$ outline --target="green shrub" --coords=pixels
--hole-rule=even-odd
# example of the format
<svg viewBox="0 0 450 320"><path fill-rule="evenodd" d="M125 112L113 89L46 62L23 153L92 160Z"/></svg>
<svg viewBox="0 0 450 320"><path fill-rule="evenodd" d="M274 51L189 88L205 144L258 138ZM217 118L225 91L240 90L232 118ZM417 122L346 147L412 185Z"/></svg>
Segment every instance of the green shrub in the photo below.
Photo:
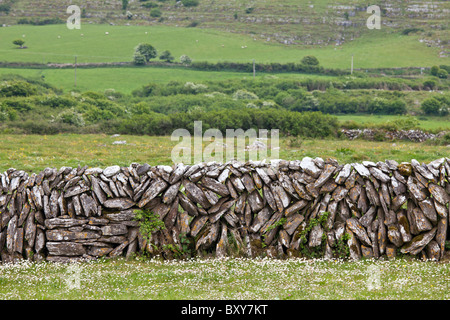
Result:
<svg viewBox="0 0 450 320"><path fill-rule="evenodd" d="M311 66L315 66L319 65L319 63L318 59L314 56L309 55L302 58L301 63L304 65Z"/></svg>
<svg viewBox="0 0 450 320"><path fill-rule="evenodd" d="M197 6L199 5L199 1L197 0L181 0L181 1L183 5L183 6L188 7L192 7Z"/></svg>
<svg viewBox="0 0 450 320"><path fill-rule="evenodd" d="M240 89L242 90L237 90L233 95L233 99L240 100L253 100L258 99L258 96L255 94L244 89Z"/></svg>
<svg viewBox="0 0 450 320"><path fill-rule="evenodd" d="M430 70L430 74L434 76L437 76L438 70L439 72L439 67L437 66L432 66Z"/></svg>
<svg viewBox="0 0 450 320"><path fill-rule="evenodd" d="M160 6L157 3L153 2L146 2L140 5L143 7L148 8L156 8Z"/></svg>
<svg viewBox="0 0 450 320"><path fill-rule="evenodd" d="M432 80L427 80L423 82L423 86L425 90L426 89L432 90L436 88L437 86L437 85L436 81Z"/></svg>
<svg viewBox="0 0 450 320"><path fill-rule="evenodd" d="M421 109L425 114L430 115L439 115L439 111L441 106L441 102L433 97L424 100L421 105Z"/></svg>
<svg viewBox="0 0 450 320"><path fill-rule="evenodd" d="M447 79L448 77L448 73L447 71L443 69L439 69L437 73L437 77L443 79Z"/></svg>
<svg viewBox="0 0 450 320"><path fill-rule="evenodd" d="M0 97L6 97L21 96L25 97L33 95L37 93L37 91L36 87L25 81L16 81L12 80L14 81L3 81L0 85Z"/></svg>
<svg viewBox="0 0 450 320"><path fill-rule="evenodd" d="M155 18L157 17L161 17L162 13L160 9L158 8L153 8L150 12L150 16Z"/></svg>

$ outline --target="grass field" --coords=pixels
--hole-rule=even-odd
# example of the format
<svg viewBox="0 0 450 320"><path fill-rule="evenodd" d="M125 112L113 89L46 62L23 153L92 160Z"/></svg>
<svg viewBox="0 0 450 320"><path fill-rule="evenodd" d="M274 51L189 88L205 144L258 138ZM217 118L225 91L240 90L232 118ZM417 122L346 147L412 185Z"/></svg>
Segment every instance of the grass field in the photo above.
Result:
<svg viewBox="0 0 450 320"><path fill-rule="evenodd" d="M340 122L353 121L358 124L368 127L372 125L386 124L388 122L392 122L396 120L404 118L404 116L390 115L338 115L337 117ZM419 116L415 118L420 122L418 124L419 128L423 130L438 132L441 131L450 130L450 117Z"/></svg>
<svg viewBox="0 0 450 320"><path fill-rule="evenodd" d="M439 58L439 49L428 47L414 35L406 36L381 30L376 30L342 46L312 47L286 46L279 44L270 44L247 35L234 34L211 29L188 28L161 26L119 26L83 24L81 30L70 30L63 24L37 27L22 25L17 25L2 29L0 46L1 60L6 61L47 63L47 62L64 63L73 63L75 54L79 63L90 62L106 62L131 61L135 46L142 42L150 42L158 51L170 50L177 61L181 55L186 54L196 61L224 61L249 62L253 59L260 63L271 62L299 62L304 55L315 55L324 67L349 69L352 54L354 57L354 68L370 68L419 66L426 67L448 63L449 58ZM18 38L25 39L28 49L17 49L11 42Z"/></svg>
<svg viewBox="0 0 450 320"><path fill-rule="evenodd" d="M72 134L48 135L0 135L0 172L12 167L19 170L25 170L29 172L38 172L48 167L59 168L63 166L69 166L74 167L87 165L93 167L104 167L112 165L129 166L132 162L145 163L152 165L172 165L171 151L180 142L171 141L171 137L167 136L156 137L152 136L127 136L113 137L105 135L80 135ZM279 154L280 158L288 160L301 159L306 156L337 159L341 163L361 162L366 160L375 162L391 159L401 162L415 159L421 162L429 162L449 155L450 147L428 145L423 143L401 142L374 142L359 140L354 141L333 139L329 140L312 140L296 138L292 140L288 138L281 138ZM126 141L127 145L113 145L112 143L117 140ZM204 142L204 147L210 144L210 142Z"/></svg>
<svg viewBox="0 0 450 320"><path fill-rule="evenodd" d="M108 68L78 68L76 72L76 78L77 84L75 88L75 76L74 69L33 69L11 68L0 68L0 75L17 74L25 77L38 78L44 77L45 81L51 85L61 89L66 92L77 89L82 92L87 91L93 91L102 92L107 89L114 89L119 92L127 94L149 83L167 83L174 80L182 82L194 81L197 82L221 80L234 79L251 79L254 74L247 73L224 71L217 72L213 71L207 71L191 70L183 68L145 67L128 67ZM257 78L264 77L271 77L295 79L303 79L305 78L314 79L318 78L331 79L335 77L318 75L285 73L279 74L272 74L257 73Z"/></svg>
<svg viewBox="0 0 450 320"><path fill-rule="evenodd" d="M66 300L99 300L112 299L116 300L153 299L176 300L222 300L290 300L294 299L321 300L364 300L368 299L391 300L446 300L450 298L448 286L449 263L426 262L402 258L382 261L366 260L344 262L340 260L314 260L292 259L283 260L261 259L231 259L222 259L188 260L184 261L136 260L126 261L122 260L98 261L79 264L34 263L26 262L0 265L0 299L9 300Z"/></svg>

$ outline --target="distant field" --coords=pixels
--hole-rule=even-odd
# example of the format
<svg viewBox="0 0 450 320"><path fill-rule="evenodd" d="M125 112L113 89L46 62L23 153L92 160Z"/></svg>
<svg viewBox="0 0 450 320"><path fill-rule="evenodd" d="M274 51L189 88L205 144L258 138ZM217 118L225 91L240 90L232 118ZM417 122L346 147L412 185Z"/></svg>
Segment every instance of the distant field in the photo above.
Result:
<svg viewBox="0 0 450 320"><path fill-rule="evenodd" d="M364 125L379 124L385 123L389 121L394 121L398 119L401 119L405 116L387 115L338 115L337 117L340 122L353 121L358 124ZM417 118L419 122L419 127L424 130L439 131L450 130L450 116L444 117L421 116Z"/></svg>
<svg viewBox="0 0 450 320"><path fill-rule="evenodd" d="M181 68L145 67L120 67L116 68L78 68L76 73L77 79L77 87L74 86L75 76L74 69L33 69L11 68L0 68L0 75L11 74L17 74L25 77L38 78L44 77L46 82L65 91L69 91L75 89L82 91L95 91L102 92L106 89L114 89L119 92L127 94L149 83L167 83L171 81L190 82L196 82L233 79L249 79L254 76L249 73L245 73L226 71L214 72L216 71L200 71ZM282 74L265 74L257 72L257 77L273 77L299 79L308 78L334 78L328 76L286 73Z"/></svg>
<svg viewBox="0 0 450 320"><path fill-rule="evenodd" d="M170 136L136 136L126 135L115 137L100 134L92 135L63 134L57 135L13 135L1 134L0 139L0 172L12 167L30 172L38 172L48 167L56 167L69 166L74 167L87 165L93 167L104 167L112 165L129 166L132 162L145 163L152 165L172 165L171 151L180 142L171 140ZM358 140L353 141L333 139L316 140L280 138L279 146L279 157L288 160L301 159L306 156L312 157L333 158L342 163L360 162L365 160L377 162L392 159L400 162L415 159L421 162L427 162L450 155L450 147L440 146L433 146L421 143L403 142L374 142ZM113 145L112 143L117 140L126 141L126 145ZM211 143L205 142L204 147Z"/></svg>
<svg viewBox="0 0 450 320"><path fill-rule="evenodd" d="M88 62L100 62L131 61L135 46L141 42L148 42L154 45L158 51L170 50L177 61L181 55L185 54L197 61L225 61L248 62L254 59L258 62L299 62L304 55L315 55L324 67L349 69L352 54L354 57L354 68L402 67L415 66L429 67L436 64L448 64L449 58L439 58L439 49L427 47L424 43L420 43L416 35L406 36L381 30L375 30L342 46L312 47L286 46L278 44L270 44L250 36L229 33L211 29L189 28L161 26L119 26L82 24L81 30L68 30L64 23L59 25L39 26L17 25L1 29L0 55L2 61L32 62L45 63L49 62L62 63L73 63L76 54L79 63ZM11 42L18 38L23 38L28 49L17 49Z"/></svg>

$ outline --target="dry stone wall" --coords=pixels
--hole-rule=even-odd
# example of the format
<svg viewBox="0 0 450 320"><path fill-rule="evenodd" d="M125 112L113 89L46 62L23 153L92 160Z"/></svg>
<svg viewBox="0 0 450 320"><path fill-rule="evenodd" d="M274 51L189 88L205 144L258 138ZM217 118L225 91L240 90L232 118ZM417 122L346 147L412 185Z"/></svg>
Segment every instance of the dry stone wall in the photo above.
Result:
<svg viewBox="0 0 450 320"><path fill-rule="evenodd" d="M10 169L0 175L0 254L2 263L19 259L44 260L62 262L103 257L130 256L136 254L161 255L166 258L193 256L214 256L221 257L230 255L283 257L296 256L332 257L345 256L355 259L363 257L394 257L400 253L438 260L445 256L448 233L450 186L450 159L443 158L424 165L413 159L410 163L400 163L390 160L375 163L367 161L342 165L334 160L306 157L301 160L261 162L200 163L195 165L153 166L133 163L128 167L112 166L104 169L83 167L48 168L36 174ZM136 217L136 209L151 212L163 222L165 227L144 238Z"/></svg>

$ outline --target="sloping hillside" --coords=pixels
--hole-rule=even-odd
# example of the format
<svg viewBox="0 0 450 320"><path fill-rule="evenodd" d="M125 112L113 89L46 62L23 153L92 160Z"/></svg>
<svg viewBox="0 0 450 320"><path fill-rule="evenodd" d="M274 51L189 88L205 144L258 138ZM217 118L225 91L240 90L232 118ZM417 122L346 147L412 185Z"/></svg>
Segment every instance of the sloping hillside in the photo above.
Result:
<svg viewBox="0 0 450 320"><path fill-rule="evenodd" d="M172 0L129 0L125 11L121 0L100 0L96 1L78 0L0 0L0 5L9 10L0 10L0 25L14 25L21 19L33 20L38 19L59 18L64 22L69 15L65 11L70 4L77 4L83 10L82 23L134 24L158 24L175 26L205 28L214 28L235 33L249 34L260 40L283 43L289 45L340 45L373 31L366 28L366 21L370 15L367 11L367 1L355 0L325 0L309 1L287 0L282 1L264 0L245 1L241 0L198 0L198 5L186 7L181 3L189 0L176 1ZM443 55L447 55L449 50L449 40L448 21L450 21L450 1L415 1L394 0L392 1L373 1L381 10L381 27L393 32L412 31L421 34L421 40L432 46L440 47ZM131 20L127 15L127 11L131 12ZM156 10L153 18L149 13ZM161 11L158 17L157 10Z"/></svg>

